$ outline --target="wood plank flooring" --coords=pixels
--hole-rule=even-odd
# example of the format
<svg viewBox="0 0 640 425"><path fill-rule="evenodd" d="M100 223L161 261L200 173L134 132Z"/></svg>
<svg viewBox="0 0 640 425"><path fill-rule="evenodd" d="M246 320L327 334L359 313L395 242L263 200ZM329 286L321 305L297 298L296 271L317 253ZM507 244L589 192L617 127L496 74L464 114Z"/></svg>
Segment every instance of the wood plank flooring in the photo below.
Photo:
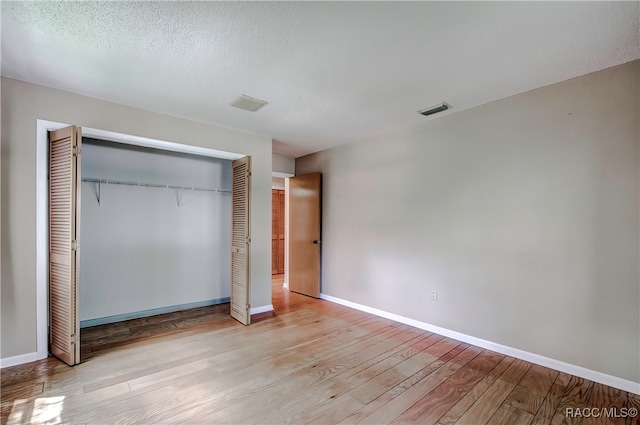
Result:
<svg viewBox="0 0 640 425"><path fill-rule="evenodd" d="M309 423L372 424L535 424L639 424L638 417L610 418L566 417L566 409L587 408L616 408L618 413L640 406L640 396L615 389L328 302L308 298L282 289L282 276L273 279L273 312L253 316L253 324L246 328L229 317L229 304L195 309L85 329L81 331L82 364L71 368L53 358L1 370L1 424L28 423L102 424L120 423L259 424Z"/></svg>

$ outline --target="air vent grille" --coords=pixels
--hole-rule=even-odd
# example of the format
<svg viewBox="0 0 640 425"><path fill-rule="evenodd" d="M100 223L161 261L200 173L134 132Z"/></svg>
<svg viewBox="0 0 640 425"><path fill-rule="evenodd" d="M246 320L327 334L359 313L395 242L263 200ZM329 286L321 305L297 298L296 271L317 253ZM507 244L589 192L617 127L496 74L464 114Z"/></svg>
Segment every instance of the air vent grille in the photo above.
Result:
<svg viewBox="0 0 640 425"><path fill-rule="evenodd" d="M245 95L241 95L233 101L230 105L238 108L249 111L254 112L265 106L268 102L258 99Z"/></svg>
<svg viewBox="0 0 640 425"><path fill-rule="evenodd" d="M440 112L447 110L451 107L446 102L442 102L437 104L436 104L423 109L419 111L419 113L425 116L427 116Z"/></svg>

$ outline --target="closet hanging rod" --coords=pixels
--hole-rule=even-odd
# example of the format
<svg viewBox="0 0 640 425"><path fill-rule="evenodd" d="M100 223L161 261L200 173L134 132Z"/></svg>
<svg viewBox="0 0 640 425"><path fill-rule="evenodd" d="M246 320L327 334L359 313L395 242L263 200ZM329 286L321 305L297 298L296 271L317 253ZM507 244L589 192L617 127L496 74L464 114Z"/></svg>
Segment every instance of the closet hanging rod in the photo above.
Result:
<svg viewBox="0 0 640 425"><path fill-rule="evenodd" d="M231 190L227 189L213 188L205 188L185 186L169 185L136 182L115 180L107 179L102 179L83 177L80 181L85 182L104 184L124 185L144 187L161 188L181 190L204 191L224 193L231 193Z"/></svg>

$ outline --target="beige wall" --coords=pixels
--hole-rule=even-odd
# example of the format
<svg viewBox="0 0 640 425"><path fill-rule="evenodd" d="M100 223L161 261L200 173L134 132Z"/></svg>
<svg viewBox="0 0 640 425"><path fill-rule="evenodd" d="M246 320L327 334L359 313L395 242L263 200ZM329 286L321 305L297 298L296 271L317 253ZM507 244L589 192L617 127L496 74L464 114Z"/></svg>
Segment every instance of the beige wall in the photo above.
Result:
<svg viewBox="0 0 640 425"><path fill-rule="evenodd" d="M281 155L276 154L272 154L272 166L273 172L283 173L288 174L295 174L295 159Z"/></svg>
<svg viewBox="0 0 640 425"><path fill-rule="evenodd" d="M121 133L245 154L252 156L252 249L251 268L252 280L251 303L253 307L271 305L270 258L270 205L272 162L271 139L228 129L159 114L13 80L2 78L1 95L2 108L1 223L2 232L1 239L2 266L1 271L1 357L5 358L35 352L36 348L36 146L36 119L42 119Z"/></svg>
<svg viewBox="0 0 640 425"><path fill-rule="evenodd" d="M296 159L296 174L323 172L323 293L631 381L640 382L639 211L639 65L637 61L445 116L426 120L411 131L366 144L347 145ZM438 301L429 300L430 289L438 289Z"/></svg>

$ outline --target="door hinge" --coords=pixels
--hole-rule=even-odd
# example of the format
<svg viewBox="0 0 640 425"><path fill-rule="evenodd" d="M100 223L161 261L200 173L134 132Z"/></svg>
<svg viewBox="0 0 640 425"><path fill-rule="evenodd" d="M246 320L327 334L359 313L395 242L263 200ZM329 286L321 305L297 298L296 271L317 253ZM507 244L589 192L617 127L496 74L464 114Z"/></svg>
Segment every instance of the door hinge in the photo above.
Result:
<svg viewBox="0 0 640 425"><path fill-rule="evenodd" d="M81 148L80 148L77 146L73 146L73 156L76 157L80 155L81 153Z"/></svg>
<svg viewBox="0 0 640 425"><path fill-rule="evenodd" d="M74 335L73 333L70 337L70 344L73 345L76 343L75 333Z"/></svg>
<svg viewBox="0 0 640 425"><path fill-rule="evenodd" d="M251 239L250 237L246 237L246 242L247 244L251 243Z"/></svg>
<svg viewBox="0 0 640 425"><path fill-rule="evenodd" d="M246 309L249 310L250 310L250 304L247 303L246 305Z"/></svg>
<svg viewBox="0 0 640 425"><path fill-rule="evenodd" d="M71 244L71 248L74 252L75 251L78 249L79 245L77 240L72 240Z"/></svg>
<svg viewBox="0 0 640 425"><path fill-rule="evenodd" d="M247 177L251 177L251 172L247 172Z"/></svg>

